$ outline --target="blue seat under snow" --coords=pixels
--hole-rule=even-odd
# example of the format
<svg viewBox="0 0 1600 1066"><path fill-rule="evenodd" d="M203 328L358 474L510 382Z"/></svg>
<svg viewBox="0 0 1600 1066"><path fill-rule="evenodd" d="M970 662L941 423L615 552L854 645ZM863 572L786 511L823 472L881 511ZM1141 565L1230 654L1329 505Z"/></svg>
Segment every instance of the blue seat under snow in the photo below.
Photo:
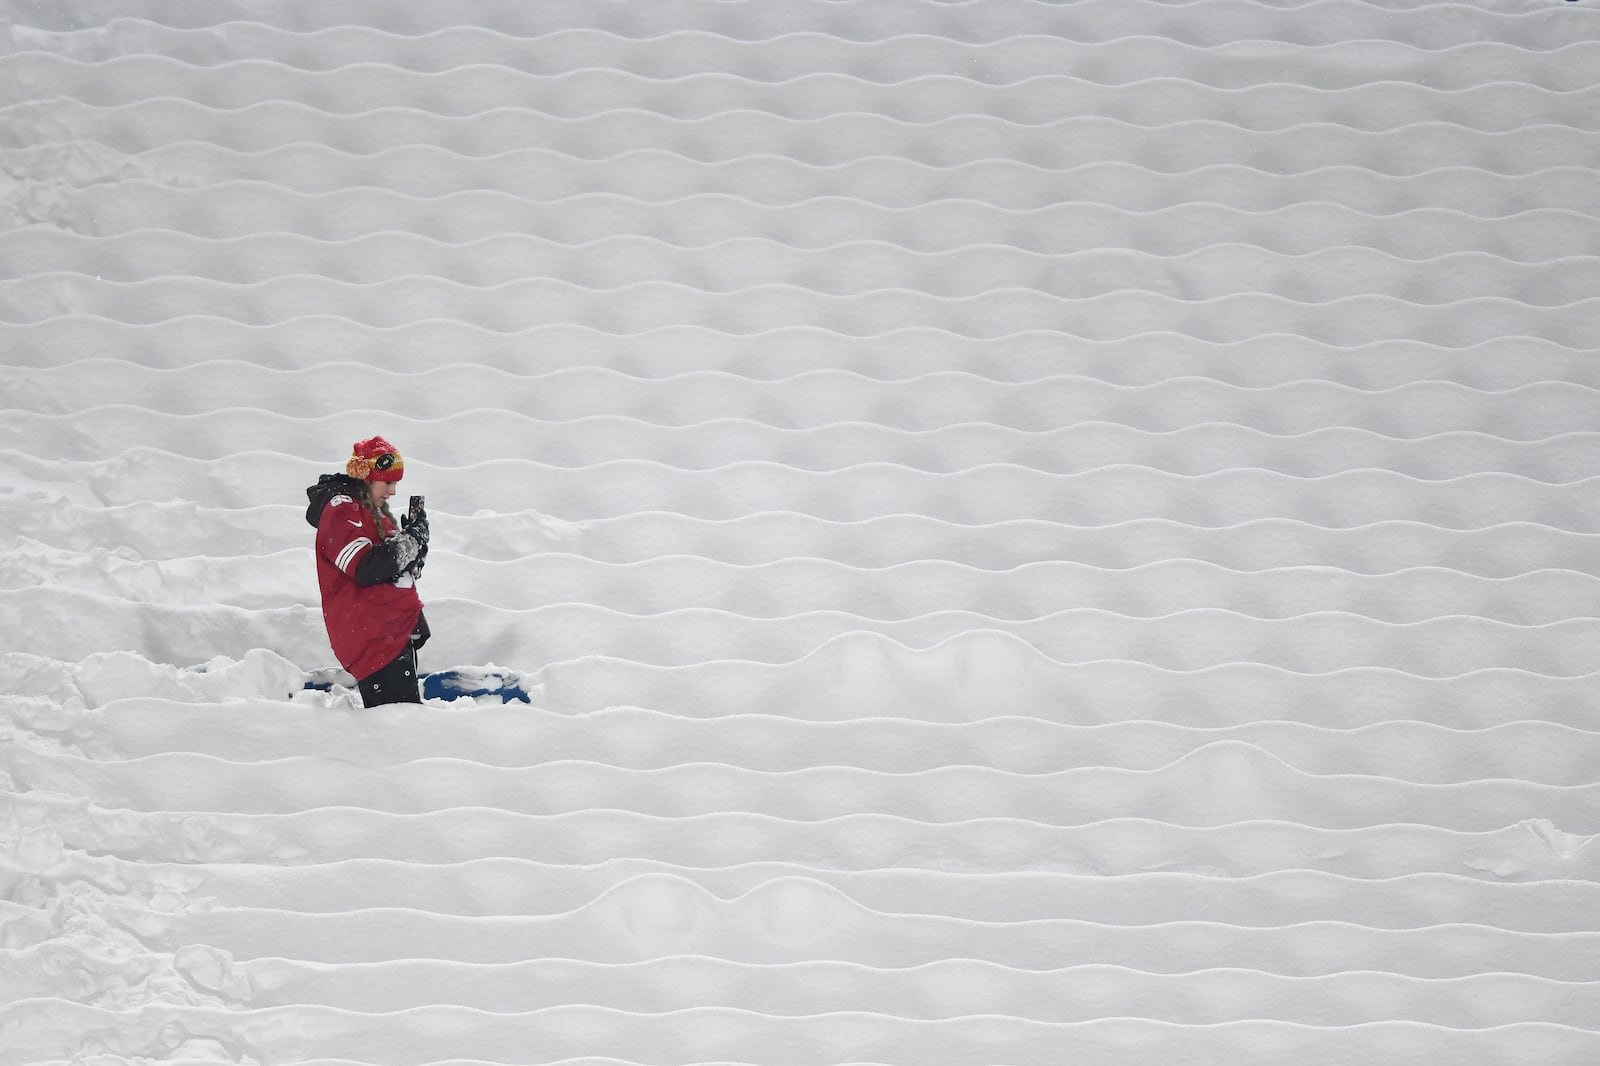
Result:
<svg viewBox="0 0 1600 1066"><path fill-rule="evenodd" d="M420 677L422 698L452 700L460 698L499 695L503 702L531 702L519 672L488 669L461 668L424 674ZM329 669L311 672L305 684L306 689L329 691L335 683L350 685L352 680L341 671Z"/></svg>

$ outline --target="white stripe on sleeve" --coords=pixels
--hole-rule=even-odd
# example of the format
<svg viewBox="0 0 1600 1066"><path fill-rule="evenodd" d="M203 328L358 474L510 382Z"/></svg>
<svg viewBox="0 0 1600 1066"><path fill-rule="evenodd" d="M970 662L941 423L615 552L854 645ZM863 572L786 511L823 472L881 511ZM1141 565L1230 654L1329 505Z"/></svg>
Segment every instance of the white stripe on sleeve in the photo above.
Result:
<svg viewBox="0 0 1600 1066"><path fill-rule="evenodd" d="M336 566L342 571L348 572L349 566L361 549L371 545L372 541L365 537L358 537L345 546L336 559Z"/></svg>

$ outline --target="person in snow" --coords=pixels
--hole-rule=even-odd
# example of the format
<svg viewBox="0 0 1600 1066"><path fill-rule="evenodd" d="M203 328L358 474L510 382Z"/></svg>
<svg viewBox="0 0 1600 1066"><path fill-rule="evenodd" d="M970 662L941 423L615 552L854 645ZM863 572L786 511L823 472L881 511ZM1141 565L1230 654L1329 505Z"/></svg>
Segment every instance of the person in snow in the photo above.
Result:
<svg viewBox="0 0 1600 1066"><path fill-rule="evenodd" d="M308 490L307 522L316 528L316 558L324 619L332 648L340 664L357 679L364 706L420 701L416 653L430 635L415 582L427 554L429 530L425 513L398 526L387 504L404 472L402 454L380 436L357 442L342 474L324 474Z"/></svg>

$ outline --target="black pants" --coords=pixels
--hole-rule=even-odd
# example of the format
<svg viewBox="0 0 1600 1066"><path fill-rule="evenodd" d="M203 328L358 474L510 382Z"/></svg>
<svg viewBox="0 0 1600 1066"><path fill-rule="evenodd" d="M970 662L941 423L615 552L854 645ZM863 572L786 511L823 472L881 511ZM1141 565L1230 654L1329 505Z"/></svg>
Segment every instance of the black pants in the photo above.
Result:
<svg viewBox="0 0 1600 1066"><path fill-rule="evenodd" d="M369 707L397 703L421 703L418 684L415 647L410 640L402 651L386 665L358 683L364 706Z"/></svg>

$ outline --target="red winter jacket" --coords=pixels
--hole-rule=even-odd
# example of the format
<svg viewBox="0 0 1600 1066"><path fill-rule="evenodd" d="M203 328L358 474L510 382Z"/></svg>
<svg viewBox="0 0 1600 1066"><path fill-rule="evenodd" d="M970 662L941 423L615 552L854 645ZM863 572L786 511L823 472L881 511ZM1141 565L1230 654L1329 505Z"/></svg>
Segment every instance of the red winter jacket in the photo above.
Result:
<svg viewBox="0 0 1600 1066"><path fill-rule="evenodd" d="M383 531L378 530L372 514L356 495L338 490L345 487L324 478L322 494L308 489L313 501L306 517L317 526L316 556L324 619L333 652L342 666L359 681L391 662L405 647L418 623L423 606L410 573L403 573L394 581L360 587L353 576L361 559L395 532L393 523L385 519ZM325 499L317 515L318 497Z"/></svg>

